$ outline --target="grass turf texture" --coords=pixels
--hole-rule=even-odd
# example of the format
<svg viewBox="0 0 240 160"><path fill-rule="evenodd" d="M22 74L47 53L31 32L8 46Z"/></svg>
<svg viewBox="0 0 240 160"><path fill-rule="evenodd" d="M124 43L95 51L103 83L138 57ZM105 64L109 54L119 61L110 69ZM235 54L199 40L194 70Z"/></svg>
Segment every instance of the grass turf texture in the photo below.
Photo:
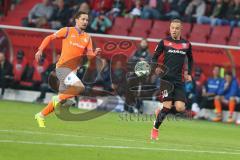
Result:
<svg viewBox="0 0 240 160"><path fill-rule="evenodd" d="M171 160L177 160L181 159L188 160L196 160L201 159L208 160L227 160L240 159L240 126L231 125L220 123L215 123L203 121L187 120L180 120L176 121L170 120L165 122L160 131L159 141L154 142L150 140L150 131L152 124L151 120L145 121L138 121L137 118L133 118L132 121L124 119L117 113L109 113L99 118L84 122L70 122L62 121L53 114L46 119L47 128L42 129L38 127L33 115L41 109L44 105L33 104L18 102L2 101L1 99L0 104L0 160L14 160L18 159L25 160L51 160L55 159L60 160L70 159L93 160L105 159L118 160L130 160L134 159L139 160L154 160L158 159Z"/></svg>

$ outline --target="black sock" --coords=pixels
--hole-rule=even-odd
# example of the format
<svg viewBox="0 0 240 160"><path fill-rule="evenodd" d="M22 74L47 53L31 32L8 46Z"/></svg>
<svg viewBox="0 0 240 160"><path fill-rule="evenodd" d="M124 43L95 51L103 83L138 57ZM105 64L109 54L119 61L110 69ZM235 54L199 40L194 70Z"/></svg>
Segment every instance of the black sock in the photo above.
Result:
<svg viewBox="0 0 240 160"><path fill-rule="evenodd" d="M154 126L156 129L160 129L159 128L166 116L170 111L170 109L165 107L163 107L163 108L157 116Z"/></svg>

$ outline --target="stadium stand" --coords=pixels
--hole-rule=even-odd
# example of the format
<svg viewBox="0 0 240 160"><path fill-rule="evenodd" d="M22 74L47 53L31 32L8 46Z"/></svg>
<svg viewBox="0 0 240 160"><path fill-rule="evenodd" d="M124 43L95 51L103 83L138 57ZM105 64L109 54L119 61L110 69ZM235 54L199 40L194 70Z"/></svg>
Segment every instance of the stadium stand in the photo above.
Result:
<svg viewBox="0 0 240 160"><path fill-rule="evenodd" d="M169 33L169 21L152 19L130 18L124 18L122 14L122 17L118 17L112 18L113 22L112 28L107 31L108 34L126 36L143 37L160 39L166 37ZM184 28L182 36L192 42L196 42L216 44L225 44L239 46L240 36L240 28L232 28L228 25L224 26L214 26L185 22L183 24ZM225 68L229 69L232 65L228 55L229 53L233 57L236 67L236 73L237 77L240 77L240 66L238 62L240 61L239 50L235 50L231 49L229 50L218 48L204 47L194 46L193 49L194 58L197 66L200 66L207 77L212 74L211 68L215 65L220 65ZM42 40L48 33L35 32L31 31L11 30L6 30L14 50L14 56L19 50L23 50L30 65L33 65L32 62L34 58L34 53ZM22 0L15 8L14 10L8 10L7 14L5 14L4 18L0 19L0 24L20 26L22 18L27 17L29 10L37 3L41 2L41 0ZM52 63L53 55L59 51L60 41L56 41L50 45L46 51L47 56L46 59ZM119 50L119 45L122 40L118 38L114 38L118 40L113 41L116 45L117 51L113 52L106 52L105 56L108 58L117 52L122 52L121 47ZM103 46L108 41L113 40L107 36L106 40L100 37L97 38L93 36L97 46ZM132 8L133 2L131 1L125 0L126 6L126 12ZM156 41L152 41L149 45L150 52L152 53L156 45ZM124 50L128 56L134 52L132 48L128 50ZM36 79L40 80L39 74ZM133 41L134 44L139 41Z"/></svg>
<svg viewBox="0 0 240 160"><path fill-rule="evenodd" d="M227 44L232 45L239 46L240 42L240 28L234 28L232 33L230 37L229 43Z"/></svg>
<svg viewBox="0 0 240 160"><path fill-rule="evenodd" d="M118 35L120 35L127 36L133 23L133 19L130 18L116 17L116 19L115 19L113 27L108 31L109 34Z"/></svg>
<svg viewBox="0 0 240 160"><path fill-rule="evenodd" d="M193 27L192 32L191 32L189 40L193 42L197 42L206 43L208 40L211 29L210 25L195 24Z"/></svg>
<svg viewBox="0 0 240 160"><path fill-rule="evenodd" d="M28 14L28 13L33 6L37 3L41 2L41 0L24 0L20 1L18 5L17 4L14 10L9 10L7 16L5 16L1 21L0 19L1 24L13 25L17 25L17 26L21 25L21 22L22 18L26 17Z"/></svg>
<svg viewBox="0 0 240 160"><path fill-rule="evenodd" d="M214 27L213 27L211 35L209 39L208 43L212 43L223 44L223 45L227 44L227 42L229 38L231 30L230 26L216 26ZM222 36L219 36L220 35Z"/></svg>
<svg viewBox="0 0 240 160"><path fill-rule="evenodd" d="M121 17L116 17L114 20L113 27L106 33L116 35L127 35L139 37L160 38L165 37L168 33L169 27L168 29L169 22L160 20L153 20L133 19ZM230 27L226 26L217 26L211 29L210 25L203 25L197 24L183 23L184 27L183 33L183 37L188 38L192 42L205 42L212 43L225 44L228 42L225 40L229 40L228 45L237 45L239 37L239 28L234 28L232 33L229 38L230 32ZM21 36L21 32L17 30L17 33L9 33L12 42L15 47L15 54L18 49L24 48L22 49L27 52L25 53L28 58L29 52L33 52L38 46L41 40L44 36L39 34L35 34L29 33L28 36ZM4 19L0 20L1 24L20 25L22 18L27 16L30 9L37 3L42 2L39 0L23 0L16 6L14 10L9 11L8 15ZM125 1L127 10L130 10L133 3L129 3L132 1ZM199 63L204 62L204 58L198 57ZM54 42L54 46L57 46L60 42ZM25 41L20 40L24 37ZM31 55L29 58L33 58ZM31 45L28 43L31 42Z"/></svg>
<svg viewBox="0 0 240 160"><path fill-rule="evenodd" d="M183 23L183 27L184 29L182 31L182 37L188 39L190 36L192 28L192 24L190 23Z"/></svg>
<svg viewBox="0 0 240 160"><path fill-rule="evenodd" d="M154 20L153 27L151 29L150 33L149 38L153 38L166 37L169 33L169 29L168 25L169 27L169 22L165 21L156 20L155 22Z"/></svg>
<svg viewBox="0 0 240 160"><path fill-rule="evenodd" d="M135 19L133 26L131 29L129 36L143 37L145 38L147 37L152 25L152 20L139 19Z"/></svg>

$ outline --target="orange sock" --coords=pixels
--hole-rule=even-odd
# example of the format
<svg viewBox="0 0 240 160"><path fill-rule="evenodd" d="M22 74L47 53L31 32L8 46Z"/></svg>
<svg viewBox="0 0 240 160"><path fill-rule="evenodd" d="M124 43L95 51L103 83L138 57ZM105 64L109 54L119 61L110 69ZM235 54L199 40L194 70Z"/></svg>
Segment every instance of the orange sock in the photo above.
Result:
<svg viewBox="0 0 240 160"><path fill-rule="evenodd" d="M222 112L222 106L220 100L216 99L214 100L214 104L217 114L223 113Z"/></svg>
<svg viewBox="0 0 240 160"><path fill-rule="evenodd" d="M67 94L59 94L58 96L60 100L60 101L65 100L70 98L75 97L75 95Z"/></svg>
<svg viewBox="0 0 240 160"><path fill-rule="evenodd" d="M235 100L230 100L229 103L229 112L231 116L232 116L235 109L235 104L236 106Z"/></svg>
<svg viewBox="0 0 240 160"><path fill-rule="evenodd" d="M46 107L41 111L41 114L44 116L46 116L52 112L53 112L54 109L52 101L50 101Z"/></svg>
<svg viewBox="0 0 240 160"><path fill-rule="evenodd" d="M49 114L54 111L54 109L52 101L50 101L46 107L41 111L41 113L43 116L47 116ZM66 100L66 99L74 97L74 95L66 94L60 94L58 95L60 100Z"/></svg>

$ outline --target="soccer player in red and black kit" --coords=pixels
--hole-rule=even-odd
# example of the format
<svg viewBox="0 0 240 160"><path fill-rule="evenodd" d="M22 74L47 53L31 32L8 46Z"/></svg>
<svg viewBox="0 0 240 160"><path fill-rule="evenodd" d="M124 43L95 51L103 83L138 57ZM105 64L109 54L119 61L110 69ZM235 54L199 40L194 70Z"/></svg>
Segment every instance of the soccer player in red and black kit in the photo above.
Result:
<svg viewBox="0 0 240 160"><path fill-rule="evenodd" d="M188 59L188 74L185 78L186 81L192 81L191 75L193 62L191 44L186 40L181 38L182 22L177 19L173 19L170 24L170 36L160 41L155 50L153 58L152 57L153 62L157 62L160 56L163 61L163 65L165 65L169 70L167 73L162 79L168 81L172 83L174 87L173 91L167 94L163 98L163 107L161 111L156 115L156 119L154 123L154 126L151 132L151 139L158 140L158 130L166 116L170 111L173 106L177 112L183 112L185 109L185 98L184 77L184 67L186 56Z"/></svg>

